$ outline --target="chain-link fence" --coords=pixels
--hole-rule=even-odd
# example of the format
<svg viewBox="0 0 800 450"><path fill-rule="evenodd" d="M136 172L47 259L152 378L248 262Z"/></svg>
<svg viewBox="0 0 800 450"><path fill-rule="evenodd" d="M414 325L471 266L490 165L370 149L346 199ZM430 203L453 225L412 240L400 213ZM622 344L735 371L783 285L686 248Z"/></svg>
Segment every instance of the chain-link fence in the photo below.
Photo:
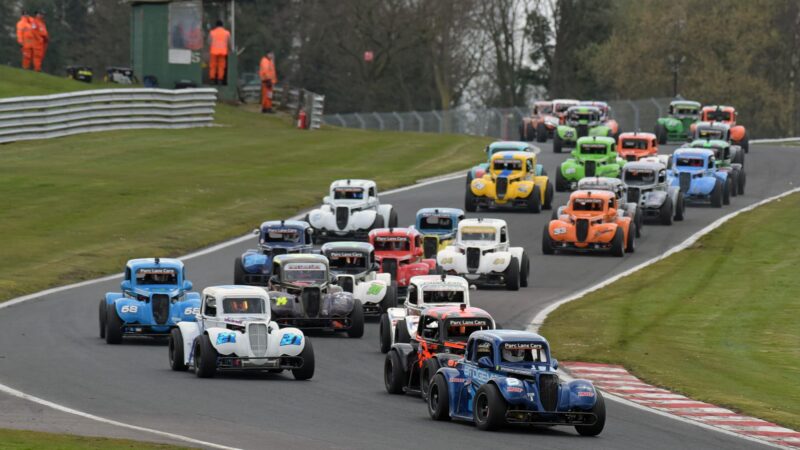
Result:
<svg viewBox="0 0 800 450"><path fill-rule="evenodd" d="M523 107L514 108L458 109L445 111L375 112L339 114L327 114L323 116L323 122L328 125L362 129L446 133L478 135L506 139L516 139L522 118L530 115L530 109ZM623 131L652 131L657 118L666 115L670 98L651 98L649 99L608 101L612 117L618 121Z"/></svg>

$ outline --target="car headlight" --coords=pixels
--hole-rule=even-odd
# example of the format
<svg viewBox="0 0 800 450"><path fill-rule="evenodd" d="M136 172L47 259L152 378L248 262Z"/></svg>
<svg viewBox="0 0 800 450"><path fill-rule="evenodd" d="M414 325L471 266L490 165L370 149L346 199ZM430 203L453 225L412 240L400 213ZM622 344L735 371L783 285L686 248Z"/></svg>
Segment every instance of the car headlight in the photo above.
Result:
<svg viewBox="0 0 800 450"><path fill-rule="evenodd" d="M565 171L566 174L574 174L576 171L576 169L574 168L567 168Z"/></svg>
<svg viewBox="0 0 800 450"><path fill-rule="evenodd" d="M480 190L484 188L485 186L484 182L478 181L474 183L474 186L475 188Z"/></svg>

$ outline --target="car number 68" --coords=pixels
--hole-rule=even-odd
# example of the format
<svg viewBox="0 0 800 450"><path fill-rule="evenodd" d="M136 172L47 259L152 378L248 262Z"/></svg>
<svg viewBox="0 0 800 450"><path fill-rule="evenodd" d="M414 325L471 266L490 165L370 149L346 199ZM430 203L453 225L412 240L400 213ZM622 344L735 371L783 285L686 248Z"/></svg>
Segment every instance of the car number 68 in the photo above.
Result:
<svg viewBox="0 0 800 450"><path fill-rule="evenodd" d="M121 311L123 313L137 313L138 311L138 306L134 305L126 305L122 306Z"/></svg>

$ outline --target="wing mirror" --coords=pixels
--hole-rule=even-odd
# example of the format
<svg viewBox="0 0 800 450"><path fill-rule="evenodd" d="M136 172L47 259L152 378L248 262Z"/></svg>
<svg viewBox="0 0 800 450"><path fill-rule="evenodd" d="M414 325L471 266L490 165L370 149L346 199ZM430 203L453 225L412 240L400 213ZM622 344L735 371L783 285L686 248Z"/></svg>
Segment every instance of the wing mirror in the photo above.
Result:
<svg viewBox="0 0 800 450"><path fill-rule="evenodd" d="M488 356L482 356L478 361L478 366L481 368L488 369L492 369L494 366L491 360Z"/></svg>
<svg viewBox="0 0 800 450"><path fill-rule="evenodd" d="M129 280L126 280L122 281L120 286L123 291L130 290L132 287L131 283Z"/></svg>
<svg viewBox="0 0 800 450"><path fill-rule="evenodd" d="M557 359L553 358L552 361L552 366L554 370L558 370L558 368L559 364Z"/></svg>
<svg viewBox="0 0 800 450"><path fill-rule="evenodd" d="M254 230L253 228L252 234L254 235L258 235L260 234L260 230L259 228L255 228Z"/></svg>
<svg viewBox="0 0 800 450"><path fill-rule="evenodd" d="M193 283L191 281L187 280L186 279L183 283L182 289L186 291L190 291L193 287Z"/></svg>
<svg viewBox="0 0 800 450"><path fill-rule="evenodd" d="M323 203L326 204L331 203L331 197L329 196L325 196L323 199Z"/></svg>

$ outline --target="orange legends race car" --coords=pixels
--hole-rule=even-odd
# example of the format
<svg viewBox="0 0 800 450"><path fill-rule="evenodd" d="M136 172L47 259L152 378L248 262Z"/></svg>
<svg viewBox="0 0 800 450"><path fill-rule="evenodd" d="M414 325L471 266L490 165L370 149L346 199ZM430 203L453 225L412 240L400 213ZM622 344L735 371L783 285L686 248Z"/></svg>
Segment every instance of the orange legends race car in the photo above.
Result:
<svg viewBox="0 0 800 450"><path fill-rule="evenodd" d="M620 157L628 161L637 161L644 157L658 155L658 146L656 134L651 133L633 132L629 132L620 134L617 145L617 151Z"/></svg>
<svg viewBox="0 0 800 450"><path fill-rule="evenodd" d="M551 220L543 230L542 253L550 255L559 250L592 251L609 252L615 256L622 257L626 252L631 253L635 250L635 231L632 226L632 219L622 215L614 193L609 191L597 191L579 190L572 193L568 203L556 220Z"/></svg>
<svg viewBox="0 0 800 450"><path fill-rule="evenodd" d="M721 105L709 105L703 107L700 114L700 122L722 122L730 126L729 136L732 144L739 145L745 150L745 154L749 152L749 138L745 126L737 124L738 113L734 107ZM694 136L697 122L690 126L691 135Z"/></svg>

